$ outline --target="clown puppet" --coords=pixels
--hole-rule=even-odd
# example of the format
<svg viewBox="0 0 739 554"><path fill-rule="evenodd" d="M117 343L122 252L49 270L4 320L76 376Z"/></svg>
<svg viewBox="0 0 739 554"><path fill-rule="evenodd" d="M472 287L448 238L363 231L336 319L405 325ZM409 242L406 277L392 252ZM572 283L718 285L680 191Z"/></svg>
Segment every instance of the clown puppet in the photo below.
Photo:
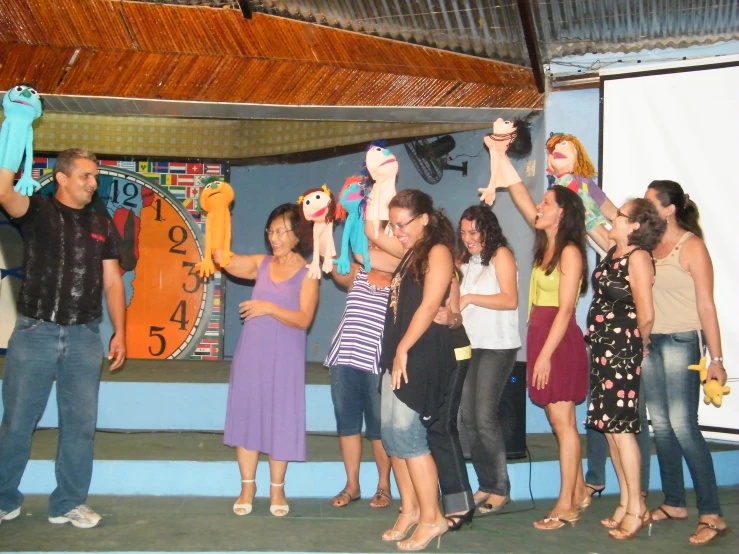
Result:
<svg viewBox="0 0 739 554"><path fill-rule="evenodd" d="M521 159L527 157L531 152L532 146L529 122L520 119L512 120L506 120L499 118L493 122L492 132L484 137L484 144L488 148L490 157L490 180L487 187L478 189L481 201L493 206L497 188L507 188L511 185L523 182L509 159Z"/></svg>
<svg viewBox="0 0 739 554"><path fill-rule="evenodd" d="M326 273L331 273L336 252L333 237L333 223L335 216L335 201L333 195L325 184L322 187L308 190L297 200L301 207L300 213L302 221L313 223L313 238L314 250L312 259L310 264L306 265L310 277L314 279L320 279L322 270ZM324 258L322 265L320 261L321 254Z"/></svg>
<svg viewBox="0 0 739 554"><path fill-rule="evenodd" d="M379 235L380 221L389 221L389 212L388 205L396 193L396 181L399 167L397 160L390 150L380 145L374 143L369 146L365 159L366 169L373 182L370 193L367 214L367 219L372 222L372 230L376 239ZM392 230L388 225L384 230L387 235L392 234Z"/></svg>

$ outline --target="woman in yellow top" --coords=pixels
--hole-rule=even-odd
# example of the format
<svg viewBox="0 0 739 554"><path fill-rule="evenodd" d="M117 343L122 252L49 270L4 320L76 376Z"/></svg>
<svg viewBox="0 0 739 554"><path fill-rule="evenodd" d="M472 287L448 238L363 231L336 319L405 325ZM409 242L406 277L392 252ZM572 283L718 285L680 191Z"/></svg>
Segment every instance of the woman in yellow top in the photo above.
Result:
<svg viewBox="0 0 739 554"><path fill-rule="evenodd" d="M561 484L558 500L547 517L534 523L537 529L554 530L579 520L579 510L588 506L590 502L584 483L581 459L581 445L575 417L575 405L585 400L588 383L588 363L583 333L574 320L577 298L587 290L587 262L585 252L585 210L582 202L576 193L564 187L554 187L546 192L540 204L534 207L532 200L517 204L525 217L535 228L534 262L529 299L530 310L527 337L527 378L529 395L533 403L543 406L558 440Z"/></svg>

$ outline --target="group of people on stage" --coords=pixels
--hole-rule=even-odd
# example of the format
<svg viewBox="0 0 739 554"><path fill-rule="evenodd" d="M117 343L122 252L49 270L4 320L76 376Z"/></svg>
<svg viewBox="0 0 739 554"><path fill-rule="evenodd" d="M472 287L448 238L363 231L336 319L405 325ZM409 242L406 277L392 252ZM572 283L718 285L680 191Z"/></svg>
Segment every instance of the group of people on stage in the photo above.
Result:
<svg viewBox="0 0 739 554"><path fill-rule="evenodd" d="M539 530L555 530L578 521L596 493L602 492L606 443L619 481L620 497L612 516L601 522L613 539L629 539L654 521L687 517L681 463L685 456L696 488L700 521L689 542L702 544L726 534L711 456L697 423L698 375L686 368L700 359L703 339L712 355L708 379L726 380L713 293L711 261L702 239L696 207L675 181L653 181L643 198L630 200L618 209L605 199L600 204L611 226L588 234L586 207L579 194L564 186L552 186L536 206L522 182L508 187L518 209L535 230L534 261L527 314L527 377L530 400L544 408L559 445L560 494L552 509L533 525ZM483 204L466 208L456 229L425 192L408 188L397 193L388 204L390 233L375 232L370 221L366 225L371 270L367 271L360 255L347 275L331 272L335 282L349 291L326 361L347 485L330 501L339 508L361 499L359 480L363 421L380 477L370 505L379 509L391 504L391 468L402 503L396 523L381 536L404 550L423 550L431 541L472 521L473 516L496 514L511 500L505 448L498 416L499 402L519 350L517 261L494 213ZM237 256L224 269L234 276L257 279L252 299L239 305L245 323L232 365L225 443L236 447L243 490L232 509L239 515L251 513L258 453L269 453L271 513L281 517L289 512L283 489L287 461L305 461L304 369L306 334L315 312L320 287L305 269L310 239L295 204L283 204L271 212L265 233L273 255ZM651 512L646 508L646 469L650 455L645 405L650 408L665 495L664 503ZM575 406L588 398L589 483L584 478ZM456 426L461 403L479 489L472 492ZM593 293L585 334L575 322L575 306L591 282ZM591 275L586 260L586 234L606 253Z"/></svg>
<svg viewBox="0 0 739 554"><path fill-rule="evenodd" d="M530 284L526 359L530 400L544 408L559 445L560 494L551 510L533 526L552 531L576 522L605 485L603 467L607 443L620 487L619 505L603 524L614 539L629 539L653 521L687 518L681 459L686 459L697 494L699 523L689 542L701 544L726 534L711 456L697 424L698 373L686 368L701 357L703 340L712 355L707 378L726 382L713 291L712 265L700 231L697 208L676 182L653 181L642 199L632 199L619 208L603 200L600 204L612 227L590 234L606 254L590 276L586 258L586 208L579 194L564 186L553 186L536 206L522 182L508 188L524 218L535 230L534 265ZM405 188L388 202L390 233L377 233L367 221L369 272L359 258L346 276L333 271L334 281L349 291L327 358L340 447L346 470L346 485L330 502L344 507L361 497L359 482L363 420L380 476L370 505L379 509L391 504L391 467L402 503L397 521L380 537L404 550L421 550L448 531L461 529L473 516L496 514L511 500L505 448L498 416L499 401L520 349L517 262L495 214L487 206L473 205L464 211L456 229L425 192ZM58 187L54 197L25 197L12 190L13 172L0 168L0 205L19 223L26 239L19 316L8 349L3 386L4 413L0 433L0 523L18 517L23 497L17 489L30 453L31 434L42 413L54 378L59 389L60 441L57 463L58 485L50 500L49 520L84 527L96 526L101 517L85 504L90 481L101 351L97 325L104 291L116 333L111 348L115 368L125 359L125 308L114 230L106 218L86 209L96 189L97 163L89 151L71 150L59 154L54 172ZM269 454L271 514L284 517L290 511L284 490L287 462L306 460L305 387L306 334L318 304L319 284L305 267L312 236L295 203L279 205L269 216L265 230L270 255L234 255L223 269L233 276L257 280L252 297L238 306L245 322L232 362L224 442L236 448L242 490L232 509L238 516L251 513L259 453ZM649 406L665 496L664 503L650 512L645 503L649 449L645 405ZM589 480L583 476L575 407L588 397ZM472 492L456 425L461 401L479 490ZM575 319L575 305L590 283L594 292L584 336Z"/></svg>

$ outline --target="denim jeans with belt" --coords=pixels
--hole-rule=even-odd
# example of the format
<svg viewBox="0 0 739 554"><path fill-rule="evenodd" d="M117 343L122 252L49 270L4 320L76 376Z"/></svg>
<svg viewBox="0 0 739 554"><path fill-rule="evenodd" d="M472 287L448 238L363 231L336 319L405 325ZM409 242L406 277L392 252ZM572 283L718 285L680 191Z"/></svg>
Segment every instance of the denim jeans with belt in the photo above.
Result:
<svg viewBox="0 0 739 554"><path fill-rule="evenodd" d="M650 354L644 359L642 366L643 388L654 433L663 491L665 496L664 505L672 507L686 507L682 459L685 458L693 483L697 498L697 506L700 515L722 515L712 457L698 425L698 404L700 397L699 372L686 369L688 365L697 364L701 356L697 330L670 334L651 334Z"/></svg>
<svg viewBox="0 0 739 554"><path fill-rule="evenodd" d="M57 486L49 498L48 516L54 517L60 516L86 501L92 474L94 439L97 417L98 393L103 355L103 348L99 333L99 321L78 325L65 326L19 315L8 345L2 391L4 413L0 427L0 509L10 511L20 507L24 498L18 488L30 455L32 434L44 411L55 378L59 416L59 438L55 468Z"/></svg>
<svg viewBox="0 0 739 554"><path fill-rule="evenodd" d="M510 484L507 469L506 449L498 414L501 397L505 386L513 370L517 349L473 349L471 362L464 385L462 396L462 407L463 419L469 439L473 465L478 478L480 491L506 497L510 492Z"/></svg>

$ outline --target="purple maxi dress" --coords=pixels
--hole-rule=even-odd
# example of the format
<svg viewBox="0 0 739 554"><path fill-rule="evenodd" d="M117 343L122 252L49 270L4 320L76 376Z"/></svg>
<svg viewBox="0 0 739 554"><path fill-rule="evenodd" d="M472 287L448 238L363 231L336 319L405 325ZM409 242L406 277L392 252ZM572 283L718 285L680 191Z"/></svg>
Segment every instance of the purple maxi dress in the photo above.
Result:
<svg viewBox="0 0 739 554"><path fill-rule="evenodd" d="M305 387L306 331L289 327L270 316L261 316L245 322L233 357L228 394L224 444L269 454L273 459L283 461L306 461ZM303 268L286 281L276 283L270 278L269 267L272 257L266 255L259 267L252 299L268 301L290 310L298 310L300 288L307 269Z"/></svg>

